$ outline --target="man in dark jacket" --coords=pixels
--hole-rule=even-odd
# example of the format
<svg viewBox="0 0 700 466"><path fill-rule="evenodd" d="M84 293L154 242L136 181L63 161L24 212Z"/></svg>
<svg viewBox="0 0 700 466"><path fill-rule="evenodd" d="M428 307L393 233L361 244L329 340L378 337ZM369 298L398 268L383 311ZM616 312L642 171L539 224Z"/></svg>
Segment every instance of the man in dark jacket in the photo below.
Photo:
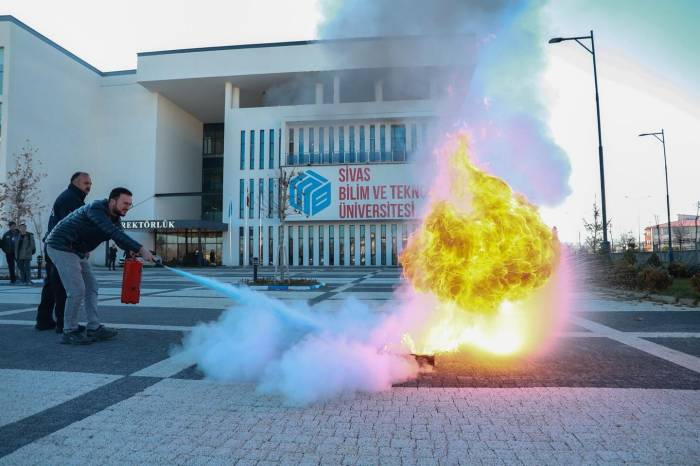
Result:
<svg viewBox="0 0 700 466"><path fill-rule="evenodd" d="M19 237L16 245L15 256L18 266L21 283L27 285L31 285L31 269L30 267L32 258L36 251L35 241L33 234L27 231L26 224L21 223L19 227Z"/></svg>
<svg viewBox="0 0 700 466"><path fill-rule="evenodd" d="M14 284L16 282L15 261L15 252L17 241L19 237L19 231L15 222L11 221L9 224L9 230L2 236L2 247L7 259L10 282Z"/></svg>
<svg viewBox="0 0 700 466"><path fill-rule="evenodd" d="M62 333L64 324L64 313L66 298L66 293L59 276L48 254L44 251L46 271L40 302L37 309L36 323L35 328L39 330L47 330L55 328L57 333ZM55 200L49 220L46 234L43 241L45 241L51 231L59 221L75 210L83 206L85 198L90 191L92 183L90 175L85 172L77 172L72 175L68 186ZM55 316L55 322L52 314Z"/></svg>
<svg viewBox="0 0 700 466"><path fill-rule="evenodd" d="M144 260L152 261L153 257L150 251L123 232L120 220L132 206L132 193L125 188L116 188L111 191L108 199L94 201L76 210L61 221L53 228L47 240L47 251L57 269L67 294L62 344L88 344L94 341L110 339L117 335L117 331L101 325L97 314L98 284L88 261L89 253L105 240L114 240L119 247L127 251L140 253ZM78 323L78 315L82 304L87 316L87 336L82 332Z"/></svg>

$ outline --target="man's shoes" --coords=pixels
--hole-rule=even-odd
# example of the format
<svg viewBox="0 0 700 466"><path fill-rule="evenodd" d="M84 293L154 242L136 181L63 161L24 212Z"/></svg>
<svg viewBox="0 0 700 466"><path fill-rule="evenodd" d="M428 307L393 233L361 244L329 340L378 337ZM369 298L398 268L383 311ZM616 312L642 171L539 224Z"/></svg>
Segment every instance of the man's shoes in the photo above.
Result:
<svg viewBox="0 0 700 466"><path fill-rule="evenodd" d="M57 328L56 327L56 323L52 321L50 322L44 322L38 323L35 325L35 329L41 331L49 330Z"/></svg>
<svg viewBox="0 0 700 466"><path fill-rule="evenodd" d="M93 330L87 329L87 337L93 341L102 341L111 339L117 336L118 333L117 330L108 328L102 325L100 325L97 329Z"/></svg>
<svg viewBox="0 0 700 466"><path fill-rule="evenodd" d="M76 345L87 345L92 343L93 341L87 337L82 331L78 329L67 333L63 333L61 344Z"/></svg>
<svg viewBox="0 0 700 466"><path fill-rule="evenodd" d="M60 334L64 333L63 330L63 325L61 322L60 326L57 322L55 331ZM80 325L79 324L78 329L80 332L84 332L86 329L86 327L82 325Z"/></svg>

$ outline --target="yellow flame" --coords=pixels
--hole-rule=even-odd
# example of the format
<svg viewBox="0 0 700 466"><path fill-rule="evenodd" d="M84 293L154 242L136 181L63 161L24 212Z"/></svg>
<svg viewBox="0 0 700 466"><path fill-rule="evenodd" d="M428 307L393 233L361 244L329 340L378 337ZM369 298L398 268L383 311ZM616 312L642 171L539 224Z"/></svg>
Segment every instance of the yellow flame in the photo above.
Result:
<svg viewBox="0 0 700 466"><path fill-rule="evenodd" d="M433 294L439 301L430 325L420 336L406 334L404 341L413 352L429 354L455 350L468 343L492 354L512 354L522 350L535 331L530 319L533 306L527 304L528 298L545 284L557 266L559 243L552 231L542 222L536 208L522 196L514 193L504 181L475 167L469 159L466 137L460 137L449 159L449 194L446 199L434 201L420 228L411 238L401 257L404 273L416 291Z"/></svg>

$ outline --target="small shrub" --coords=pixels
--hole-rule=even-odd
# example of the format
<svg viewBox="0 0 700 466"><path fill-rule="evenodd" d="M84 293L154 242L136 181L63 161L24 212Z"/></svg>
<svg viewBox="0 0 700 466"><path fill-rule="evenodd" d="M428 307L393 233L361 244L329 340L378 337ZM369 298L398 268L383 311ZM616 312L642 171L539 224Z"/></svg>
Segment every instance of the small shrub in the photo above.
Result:
<svg viewBox="0 0 700 466"><path fill-rule="evenodd" d="M694 289L696 292L700 293L700 273L696 273L691 277L690 281L691 285Z"/></svg>
<svg viewBox="0 0 700 466"><path fill-rule="evenodd" d="M632 248L627 248L623 253L622 258L621 260L626 263L631 265L635 265L636 263L636 257L635 250Z"/></svg>
<svg viewBox="0 0 700 466"><path fill-rule="evenodd" d="M690 277L692 277L697 274L700 274L700 264L696 263L690 265L688 265L687 270L689 278Z"/></svg>
<svg viewBox="0 0 700 466"><path fill-rule="evenodd" d="M658 267L646 267L639 272L638 277L639 286L645 290L650 291L662 291L670 287L673 282L673 278L671 276L665 269Z"/></svg>
<svg viewBox="0 0 700 466"><path fill-rule="evenodd" d="M659 257L656 253L654 253L646 260L646 265L650 267L661 267L662 263Z"/></svg>
<svg viewBox="0 0 700 466"><path fill-rule="evenodd" d="M636 287L637 283L638 270L635 266L624 261L619 261L614 264L609 271L608 280L609 284L616 287L627 288L632 289Z"/></svg>
<svg viewBox="0 0 700 466"><path fill-rule="evenodd" d="M668 271L671 276L675 278L686 278L689 276L686 264L681 262L674 262L668 265Z"/></svg>

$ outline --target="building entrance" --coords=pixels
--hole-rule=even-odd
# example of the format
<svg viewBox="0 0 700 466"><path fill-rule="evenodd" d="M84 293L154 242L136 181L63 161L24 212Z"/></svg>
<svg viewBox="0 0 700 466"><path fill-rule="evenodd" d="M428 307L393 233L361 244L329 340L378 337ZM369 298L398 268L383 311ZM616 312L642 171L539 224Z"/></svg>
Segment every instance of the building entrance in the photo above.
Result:
<svg viewBox="0 0 700 466"><path fill-rule="evenodd" d="M223 241L223 231L212 231L197 229L179 229L165 232L155 232L156 254L161 256L165 264L172 265L192 266L221 265Z"/></svg>

